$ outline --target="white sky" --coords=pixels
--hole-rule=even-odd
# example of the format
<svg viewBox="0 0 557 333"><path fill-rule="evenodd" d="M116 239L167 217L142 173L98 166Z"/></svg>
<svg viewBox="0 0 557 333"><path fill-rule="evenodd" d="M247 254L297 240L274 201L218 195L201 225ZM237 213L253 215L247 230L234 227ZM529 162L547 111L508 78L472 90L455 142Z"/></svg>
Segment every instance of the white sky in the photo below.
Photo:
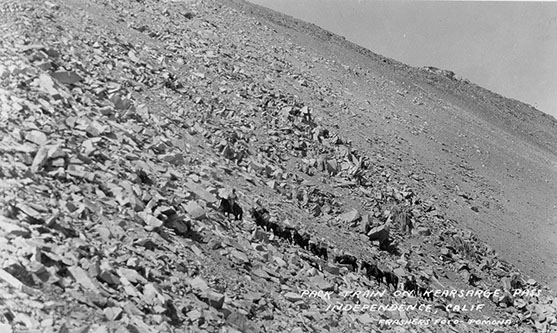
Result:
<svg viewBox="0 0 557 333"><path fill-rule="evenodd" d="M254 3L276 10L323 27L377 53L414 66L433 66L454 71L458 75L504 96L520 100L536 107L542 111L557 117L557 2L473 2L335 0L248 0Z"/></svg>

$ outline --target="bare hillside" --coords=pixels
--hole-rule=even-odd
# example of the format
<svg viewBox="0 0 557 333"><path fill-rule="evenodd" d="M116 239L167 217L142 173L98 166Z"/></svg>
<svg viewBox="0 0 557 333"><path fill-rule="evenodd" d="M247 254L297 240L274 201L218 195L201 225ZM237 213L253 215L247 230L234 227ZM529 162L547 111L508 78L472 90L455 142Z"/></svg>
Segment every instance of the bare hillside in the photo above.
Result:
<svg viewBox="0 0 557 333"><path fill-rule="evenodd" d="M322 78L331 86L331 90L342 92L326 102L341 105L332 122L349 125L342 130L362 149L374 155L376 149L365 141L371 136L380 136L394 152L389 160L403 174L416 173L425 178L412 184L430 195L436 195L447 209L448 216L462 225L468 227L525 271L553 285L557 282L557 232L556 227L557 206L555 199L557 192L557 122L554 118L518 101L505 98L458 77L450 71L433 68L414 68L376 54L317 27L258 6L239 1L236 5L260 20L271 22L279 29L283 29L294 40L316 53L333 59L338 70L332 71L328 67L321 68ZM353 130L354 119L358 119L361 130ZM320 71L316 65L311 71Z"/></svg>
<svg viewBox="0 0 557 333"><path fill-rule="evenodd" d="M315 26L242 1L25 0L0 2L0 275L0 332L450 332L548 332L557 330L557 307L551 285L557 281L556 233L556 121L534 109L433 68L416 69L368 51Z"/></svg>

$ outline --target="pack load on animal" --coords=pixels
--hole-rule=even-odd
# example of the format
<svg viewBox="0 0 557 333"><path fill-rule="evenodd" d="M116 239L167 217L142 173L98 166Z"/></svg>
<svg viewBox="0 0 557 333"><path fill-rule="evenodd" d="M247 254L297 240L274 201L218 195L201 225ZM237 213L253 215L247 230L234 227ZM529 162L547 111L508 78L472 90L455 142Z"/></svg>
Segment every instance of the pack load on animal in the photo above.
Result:
<svg viewBox="0 0 557 333"><path fill-rule="evenodd" d="M227 198L221 198L220 207L219 205L219 210L226 215L227 218L229 218L231 213L235 220L242 220L243 216L243 211L239 204L236 201L236 196L234 188Z"/></svg>

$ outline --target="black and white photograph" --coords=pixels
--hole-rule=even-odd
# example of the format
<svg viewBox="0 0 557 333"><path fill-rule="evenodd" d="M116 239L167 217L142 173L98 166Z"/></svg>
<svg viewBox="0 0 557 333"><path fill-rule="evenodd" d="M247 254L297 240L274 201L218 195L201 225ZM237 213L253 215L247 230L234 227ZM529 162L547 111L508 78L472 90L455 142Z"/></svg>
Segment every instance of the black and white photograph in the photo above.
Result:
<svg viewBox="0 0 557 333"><path fill-rule="evenodd" d="M464 332L557 332L557 1L283 0L0 0L0 333L158 333L205 332L225 333Z"/></svg>

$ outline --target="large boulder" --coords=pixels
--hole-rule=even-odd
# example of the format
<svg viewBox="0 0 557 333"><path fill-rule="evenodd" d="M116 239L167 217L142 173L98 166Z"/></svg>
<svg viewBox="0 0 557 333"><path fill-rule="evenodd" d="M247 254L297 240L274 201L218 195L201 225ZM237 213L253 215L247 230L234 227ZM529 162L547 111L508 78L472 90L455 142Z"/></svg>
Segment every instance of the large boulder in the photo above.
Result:
<svg viewBox="0 0 557 333"><path fill-rule="evenodd" d="M336 175L339 171L339 167L338 162L334 159L328 159L330 160L326 160L325 165L327 172L331 175Z"/></svg>
<svg viewBox="0 0 557 333"><path fill-rule="evenodd" d="M204 218L205 218L205 211L197 202L193 201L189 201L184 207L187 212L192 219L196 220L200 220Z"/></svg>
<svg viewBox="0 0 557 333"><path fill-rule="evenodd" d="M350 224L359 220L360 220L361 216L357 209L354 209L344 213L339 217L342 222Z"/></svg>
<svg viewBox="0 0 557 333"><path fill-rule="evenodd" d="M431 230L429 228L425 227L418 227L416 231L418 235L423 236L430 236L431 234Z"/></svg>

